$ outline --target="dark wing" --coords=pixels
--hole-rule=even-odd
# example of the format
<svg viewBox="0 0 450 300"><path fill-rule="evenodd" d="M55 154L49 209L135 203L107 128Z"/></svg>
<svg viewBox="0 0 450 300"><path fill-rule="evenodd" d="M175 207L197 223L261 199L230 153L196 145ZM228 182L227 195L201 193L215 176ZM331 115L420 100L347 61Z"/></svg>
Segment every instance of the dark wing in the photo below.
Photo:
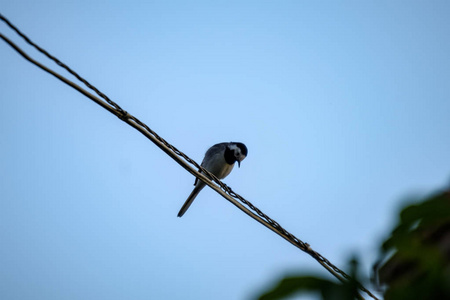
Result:
<svg viewBox="0 0 450 300"><path fill-rule="evenodd" d="M205 167L205 161L209 160L214 154L223 150L224 150L228 143L224 142L225 143L220 143L216 144L209 148L206 152L203 160L201 164L202 167ZM195 185L197 184L198 180L198 178L196 178L194 184Z"/></svg>

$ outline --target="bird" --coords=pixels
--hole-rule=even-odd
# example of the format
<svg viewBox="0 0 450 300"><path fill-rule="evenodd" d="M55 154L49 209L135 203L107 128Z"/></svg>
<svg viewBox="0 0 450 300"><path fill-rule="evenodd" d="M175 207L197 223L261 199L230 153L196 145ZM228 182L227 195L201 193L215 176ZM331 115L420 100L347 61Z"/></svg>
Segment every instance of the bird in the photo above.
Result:
<svg viewBox="0 0 450 300"><path fill-rule="evenodd" d="M245 159L248 153L248 149L243 143L237 142L226 142L215 144L206 151L205 156L201 164L202 167L210 172L220 179L223 179L230 174L234 166L235 162L237 162L239 168L241 162ZM206 185L204 182L196 178L194 185L195 187L181 208L178 214L178 217L182 217L199 193Z"/></svg>

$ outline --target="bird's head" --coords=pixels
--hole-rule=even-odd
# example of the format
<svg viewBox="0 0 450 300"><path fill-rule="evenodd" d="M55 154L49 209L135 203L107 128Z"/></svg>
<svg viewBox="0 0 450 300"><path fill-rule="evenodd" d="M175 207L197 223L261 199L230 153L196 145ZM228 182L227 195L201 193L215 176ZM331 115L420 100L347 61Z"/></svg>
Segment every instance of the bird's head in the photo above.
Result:
<svg viewBox="0 0 450 300"><path fill-rule="evenodd" d="M228 147L233 153L235 161L237 161L239 168L240 166L240 162L244 160L246 157L248 153L248 150L246 146L242 143L235 142L231 142L228 146Z"/></svg>

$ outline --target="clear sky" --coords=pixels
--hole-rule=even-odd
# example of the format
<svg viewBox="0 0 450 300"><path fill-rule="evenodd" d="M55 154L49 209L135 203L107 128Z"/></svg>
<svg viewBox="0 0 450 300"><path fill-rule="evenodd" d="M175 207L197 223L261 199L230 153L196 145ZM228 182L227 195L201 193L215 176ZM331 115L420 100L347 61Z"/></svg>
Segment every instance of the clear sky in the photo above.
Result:
<svg viewBox="0 0 450 300"><path fill-rule="evenodd" d="M385 237L403 200L448 186L450 175L450 84L450 1L257 1L14 1L2 1L0 12L37 43L71 67L124 108L199 163L207 149L216 142L243 141L249 149L248 158L225 179L226 183L303 241L344 270L352 253L360 254L367 276L377 254L377 245ZM329 276L317 262L242 213L208 187L204 189L182 219L175 216L193 187L194 178L140 134L74 90L27 62L2 41L0 45L0 102L2 108L0 154L0 298L11 299L249 299L286 273L312 271ZM68 77L67 73L34 51L2 23L0 31L37 59Z"/></svg>

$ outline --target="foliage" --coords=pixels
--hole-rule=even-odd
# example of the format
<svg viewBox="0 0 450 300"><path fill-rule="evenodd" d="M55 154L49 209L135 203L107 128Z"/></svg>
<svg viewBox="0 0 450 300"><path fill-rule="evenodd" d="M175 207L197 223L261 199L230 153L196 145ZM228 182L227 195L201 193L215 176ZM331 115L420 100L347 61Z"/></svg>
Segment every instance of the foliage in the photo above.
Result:
<svg viewBox="0 0 450 300"><path fill-rule="evenodd" d="M401 211L398 223L387 240L381 246L381 261L383 262L377 270L379 283L386 285L384 295L386 299L450 299L450 193L446 191L437 193L420 203L408 206Z"/></svg>
<svg viewBox="0 0 450 300"><path fill-rule="evenodd" d="M289 276L284 278L271 290L266 292L258 298L261 300L271 300L284 299L284 298L298 293L313 292L318 292L322 299L330 300L351 299L356 299L358 294L356 282L352 281L342 283L335 280L309 275L299 275L297 276ZM351 273L352 278L356 278L357 266L358 266L357 259L352 259L350 263L351 265Z"/></svg>
<svg viewBox="0 0 450 300"><path fill-rule="evenodd" d="M407 206L400 212L398 222L387 239L380 245L380 259L374 266L374 277L379 289L383 291L385 300L410 299L450 299L450 191L444 191L433 195L418 203ZM294 276L288 276L275 283L274 288L261 294L258 299L266 300L284 299L295 294L309 292L316 292L325 300L360 298L355 282L342 283L310 274L301 274ZM350 275L359 282L364 282L369 276L362 278L357 276L357 260L352 258Z"/></svg>

